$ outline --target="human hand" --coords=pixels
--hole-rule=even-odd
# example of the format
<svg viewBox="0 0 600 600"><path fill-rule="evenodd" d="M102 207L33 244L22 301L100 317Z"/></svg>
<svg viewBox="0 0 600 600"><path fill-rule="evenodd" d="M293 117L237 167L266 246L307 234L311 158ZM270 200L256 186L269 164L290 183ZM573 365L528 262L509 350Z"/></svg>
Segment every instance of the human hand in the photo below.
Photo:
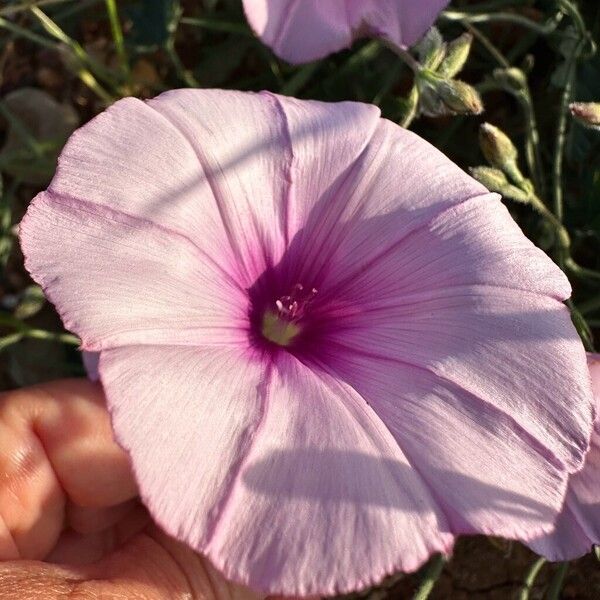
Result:
<svg viewBox="0 0 600 600"><path fill-rule="evenodd" d="M66 380L0 394L0 562L0 600L111 599L176 600L180 598L210 600L254 600L260 596L244 588L228 582L203 558L164 534L154 525L136 498L137 492L127 456L114 441L100 386L84 380Z"/></svg>

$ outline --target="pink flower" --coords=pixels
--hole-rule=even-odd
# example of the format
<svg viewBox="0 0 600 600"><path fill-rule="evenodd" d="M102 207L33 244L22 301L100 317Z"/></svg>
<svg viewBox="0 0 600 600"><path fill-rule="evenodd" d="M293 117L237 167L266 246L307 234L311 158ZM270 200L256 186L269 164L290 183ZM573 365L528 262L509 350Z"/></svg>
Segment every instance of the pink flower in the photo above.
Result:
<svg viewBox="0 0 600 600"><path fill-rule="evenodd" d="M528 544L534 551L550 560L572 560L590 552L593 545L600 545L600 418L597 418L592 435L590 446L583 469L571 477L563 509L556 523L554 531L533 541ZM588 360L597 411L600 411L600 354L588 354Z"/></svg>
<svg viewBox="0 0 600 600"><path fill-rule="evenodd" d="M350 46L355 39L367 36L380 37L400 47L407 47L416 43L433 23L441 10L448 4L450 0L423 0L417 1L393 0L244 0L244 8L248 21L255 32L280 58L295 64L313 61Z"/></svg>
<svg viewBox="0 0 600 600"><path fill-rule="evenodd" d="M424 140L381 118L377 107L356 103L326 104L263 94L208 90L177 90L145 103L133 98L121 100L73 135L63 152L55 179L30 207L20 229L27 267L56 305L67 328L80 335L83 349L100 352L100 372L118 440L130 453L144 501L162 528L209 557L228 577L274 594L332 594L366 586L395 570L414 570L434 552L450 552L455 534L477 532L530 539L550 529L562 505L569 473L581 468L589 438L593 410L584 351L562 301L571 293L568 281L548 257L525 238L499 200Z"/></svg>

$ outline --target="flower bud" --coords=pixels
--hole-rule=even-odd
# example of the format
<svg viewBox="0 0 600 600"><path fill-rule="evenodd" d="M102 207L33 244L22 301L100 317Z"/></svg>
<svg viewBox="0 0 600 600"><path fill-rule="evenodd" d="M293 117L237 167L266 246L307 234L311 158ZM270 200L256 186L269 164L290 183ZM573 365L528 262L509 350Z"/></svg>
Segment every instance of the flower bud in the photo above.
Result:
<svg viewBox="0 0 600 600"><path fill-rule="evenodd" d="M471 176L491 191L499 193L503 196L522 203L528 203L530 200L528 193L513 185L509 182L506 176L501 170L492 167L482 166L470 168Z"/></svg>
<svg viewBox="0 0 600 600"><path fill-rule="evenodd" d="M420 95L420 108L423 113L429 116L442 116L456 114L480 114L483 109L482 101L477 91L470 85L458 80L445 80L429 70L422 70L418 75L416 81Z"/></svg>
<svg viewBox="0 0 600 600"><path fill-rule="evenodd" d="M480 128L479 135L479 140L481 149L486 159L490 165L503 171L513 183L528 194L534 189L531 182L523 176L518 166L518 151L508 136L498 128L488 123L484 123Z"/></svg>
<svg viewBox="0 0 600 600"><path fill-rule="evenodd" d="M446 46L440 33L436 27L432 27L421 41L417 44L416 49L419 60L423 66L428 69L435 70L440 64L444 58L446 53Z"/></svg>
<svg viewBox="0 0 600 600"><path fill-rule="evenodd" d="M527 80L525 75L522 70L516 67L512 67L508 68L498 68L493 71L493 77L496 82L502 86L502 88L511 93L520 93L526 88Z"/></svg>
<svg viewBox="0 0 600 600"><path fill-rule="evenodd" d="M481 149L487 161L494 167L504 170L507 163L516 161L518 156L518 151L508 136L498 128L488 123L481 124L479 132L479 141Z"/></svg>
<svg viewBox="0 0 600 600"><path fill-rule="evenodd" d="M590 102L586 103L580 102L576 102L569 105L571 113L576 120L583 125L588 128L600 130L600 103L594 103Z"/></svg>
<svg viewBox="0 0 600 600"><path fill-rule="evenodd" d="M461 71L467 59L472 45L473 37L470 33L465 33L447 45L446 55L437 71L440 76L450 79Z"/></svg>
<svg viewBox="0 0 600 600"><path fill-rule="evenodd" d="M459 80L441 80L437 87L438 93L442 101L449 111L456 114L480 114L483 110L483 104L479 93L470 85Z"/></svg>

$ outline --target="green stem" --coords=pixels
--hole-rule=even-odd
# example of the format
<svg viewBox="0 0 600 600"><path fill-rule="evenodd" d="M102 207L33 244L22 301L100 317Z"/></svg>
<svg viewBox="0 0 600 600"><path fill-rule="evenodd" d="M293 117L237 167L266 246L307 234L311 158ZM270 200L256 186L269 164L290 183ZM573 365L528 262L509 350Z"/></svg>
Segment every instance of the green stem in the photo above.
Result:
<svg viewBox="0 0 600 600"><path fill-rule="evenodd" d="M570 236L567 230L559 219L551 212L537 195L533 194L531 195L530 200L533 207L554 229L560 252L564 254L568 254L571 244Z"/></svg>
<svg viewBox="0 0 600 600"><path fill-rule="evenodd" d="M73 57L78 64L75 69L76 74L84 84L97 94L97 96L107 104L111 104L114 99L99 83L91 71L85 66L87 65L102 77L108 83L112 84L110 72L90 57L79 43L72 39L51 19L37 7L31 7L30 11L40 23L47 33L66 46L71 52ZM47 47L51 47L55 49L56 45L35 34L29 32L23 36ZM0 18L0 26L4 25ZM32 39L34 35L38 40Z"/></svg>
<svg viewBox="0 0 600 600"><path fill-rule="evenodd" d="M567 257L564 262L564 267L572 273L572 274L581 279L594 281L596 283L600 283L600 272L590 269L581 266L574 261L571 257Z"/></svg>
<svg viewBox="0 0 600 600"><path fill-rule="evenodd" d="M15 340L9 343L14 343L25 337L42 340L59 342L72 345L79 346L81 341L73 334L51 332L28 326L27 324L9 314L0 313L0 326L15 329L15 332L7 337Z"/></svg>
<svg viewBox="0 0 600 600"><path fill-rule="evenodd" d="M562 13L558 13L557 17L551 19L544 24L540 24L518 14L506 12L488 13L471 13L459 11L448 10L441 13L441 17L446 20L453 21L460 21L462 24L471 23L505 22L518 25L529 29L541 35L548 35L554 31L562 18Z"/></svg>
<svg viewBox="0 0 600 600"><path fill-rule="evenodd" d="M195 88L200 87L199 83L188 69L185 68L174 46L174 41L170 41L166 44L165 49L178 76L188 87Z"/></svg>
<svg viewBox="0 0 600 600"><path fill-rule="evenodd" d="M0 15L7 16L15 14L29 9L33 5L38 6L44 6L51 5L60 4L68 2L73 2L76 0L37 0L37 2L24 2L20 4L0 9Z"/></svg>
<svg viewBox="0 0 600 600"><path fill-rule="evenodd" d="M573 77L573 69L575 52L569 57L565 85L561 98L560 110L556 134L555 149L553 167L553 182L554 212L558 219L562 221L564 214L563 203L562 172L566 134L568 107L571 97Z"/></svg>
<svg viewBox="0 0 600 600"><path fill-rule="evenodd" d="M46 38L19 26L0 16L0 27L3 28L17 36L27 39L43 47L56 50L56 44Z"/></svg>
<svg viewBox="0 0 600 600"><path fill-rule="evenodd" d="M522 92L517 98L525 114L525 119L527 128L526 151L526 158L529 170L535 186L540 193L544 194L545 188L544 178L542 174L542 170L541 147L536 115L533 106L533 102L528 84L526 82Z"/></svg>
<svg viewBox="0 0 600 600"><path fill-rule="evenodd" d="M569 567L569 562L564 562L559 565L552 579L548 591L547 596L547 600L560 600L560 595L563 585L565 577Z"/></svg>
<svg viewBox="0 0 600 600"><path fill-rule="evenodd" d="M546 561L544 557L539 557L531 566L527 572L525 579L523 583L522 589L519 595L519 600L529 600L531 590L535 583L537 577L541 569Z"/></svg>
<svg viewBox="0 0 600 600"><path fill-rule="evenodd" d="M579 31L580 39L589 43L590 44L590 48L587 54L592 57L596 50L596 45L590 34L587 30L585 23L576 5L569 0L559 0L559 5L562 11L570 16Z"/></svg>
<svg viewBox="0 0 600 600"><path fill-rule="evenodd" d="M384 46L385 46L393 52L412 70L415 75L421 72L422 67L418 61L407 51L399 47L392 43L383 40L382 42Z"/></svg>
<svg viewBox="0 0 600 600"><path fill-rule="evenodd" d="M511 64L508 61L485 34L468 22L464 22L463 25L486 49L491 56L504 68L510 68Z"/></svg>
<svg viewBox="0 0 600 600"><path fill-rule="evenodd" d="M117 9L116 0L105 0L107 12L108 14L114 43L115 47L123 73L129 81L130 75L129 63L125 47L123 33Z"/></svg>
<svg viewBox="0 0 600 600"><path fill-rule="evenodd" d="M282 95L295 96L308 82L320 65L321 63L317 61L305 65L298 69L290 79L280 88L280 92Z"/></svg>
<svg viewBox="0 0 600 600"><path fill-rule="evenodd" d="M182 17L179 23L195 26L200 28L219 32L235 34L249 36L253 36L252 31L244 24L232 22L228 22L204 18L188 17Z"/></svg>
<svg viewBox="0 0 600 600"><path fill-rule="evenodd" d="M401 120L399 124L404 128L408 129L416 117L419 101L419 92L416 83L412 88L406 101L407 105L407 109Z"/></svg>
<svg viewBox="0 0 600 600"><path fill-rule="evenodd" d="M441 553L432 558L427 566L421 583L412 600L426 600L429 596L441 574L446 561L445 557Z"/></svg>

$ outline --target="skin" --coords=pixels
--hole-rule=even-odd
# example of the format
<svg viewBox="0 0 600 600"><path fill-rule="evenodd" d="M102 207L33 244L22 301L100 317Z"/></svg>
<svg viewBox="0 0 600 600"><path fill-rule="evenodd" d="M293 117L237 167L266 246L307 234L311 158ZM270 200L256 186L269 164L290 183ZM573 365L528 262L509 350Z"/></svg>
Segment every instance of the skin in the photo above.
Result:
<svg viewBox="0 0 600 600"><path fill-rule="evenodd" d="M84 380L65 380L0 394L0 562L0 600L163 600L255 600L261 597L222 578L205 559L164 534L154 525L137 499L137 490L127 456L114 441L100 386Z"/></svg>

